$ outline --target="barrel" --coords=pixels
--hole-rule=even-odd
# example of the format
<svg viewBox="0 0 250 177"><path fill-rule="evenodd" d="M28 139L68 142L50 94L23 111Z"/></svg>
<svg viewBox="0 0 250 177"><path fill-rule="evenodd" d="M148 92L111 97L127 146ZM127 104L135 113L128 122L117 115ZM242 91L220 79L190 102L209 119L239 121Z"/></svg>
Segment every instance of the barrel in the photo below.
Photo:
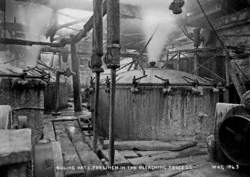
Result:
<svg viewBox="0 0 250 177"><path fill-rule="evenodd" d="M245 166L249 166L250 164L250 150L249 152L250 146L250 114L248 110L243 106L237 106L233 108L225 115L225 116L222 122L220 123L218 131L218 142L220 147L225 155L233 162L239 165Z"/></svg>

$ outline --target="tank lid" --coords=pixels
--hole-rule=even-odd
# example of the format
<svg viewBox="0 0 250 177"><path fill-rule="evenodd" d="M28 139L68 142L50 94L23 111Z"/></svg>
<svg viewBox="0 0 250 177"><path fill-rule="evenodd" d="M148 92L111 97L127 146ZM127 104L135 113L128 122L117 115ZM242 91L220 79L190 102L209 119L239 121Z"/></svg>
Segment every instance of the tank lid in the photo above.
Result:
<svg viewBox="0 0 250 177"><path fill-rule="evenodd" d="M136 70L128 71L120 73L117 74L117 84L130 84L133 82L134 78L137 79L137 82L143 84L161 84L167 81L171 84L187 84L191 83L197 80L199 84L209 85L213 85L214 83L213 82L208 80L208 79L203 78L196 75L180 71L154 68L146 68L145 71L145 77L143 74L142 70ZM105 80L107 76L110 78L110 75L106 73L107 74L102 75L101 80L102 83L105 83Z"/></svg>

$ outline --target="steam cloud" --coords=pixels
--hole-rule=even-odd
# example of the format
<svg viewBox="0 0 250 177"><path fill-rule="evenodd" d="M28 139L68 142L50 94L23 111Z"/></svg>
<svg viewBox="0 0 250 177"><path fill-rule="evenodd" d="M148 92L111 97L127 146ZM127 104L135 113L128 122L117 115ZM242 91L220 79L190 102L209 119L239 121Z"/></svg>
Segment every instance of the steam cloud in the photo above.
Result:
<svg viewBox="0 0 250 177"><path fill-rule="evenodd" d="M50 8L36 4L30 3L23 3L19 5L18 17L25 25L26 26L25 31L25 38L26 40L37 41L45 41L45 35L50 22L50 20L52 16L52 11ZM32 67L36 65L37 59L40 52L41 46L33 46L31 47L25 47L26 49L25 53L25 57L23 61L26 66L28 66Z"/></svg>
<svg viewBox="0 0 250 177"><path fill-rule="evenodd" d="M172 1L173 0L122 0L122 2L140 6L142 10L142 21L143 25L142 30L144 31L146 40L147 40L151 37L157 27L157 30L151 41L148 46L147 49L149 61L156 61L158 60L165 45L167 40L168 35L175 30L176 26L175 19L176 16L172 14L173 13L169 10L169 6Z"/></svg>
<svg viewBox="0 0 250 177"><path fill-rule="evenodd" d="M170 3L170 0L154 0L152 3L146 2L145 5L142 5L142 10L143 24L145 35L147 40L151 37L155 30L157 29L157 30L147 48L149 62L152 61L156 61L158 60L165 45L167 40L168 35L175 30L175 22L174 17L171 13L168 8ZM149 1L151 0L146 0Z"/></svg>

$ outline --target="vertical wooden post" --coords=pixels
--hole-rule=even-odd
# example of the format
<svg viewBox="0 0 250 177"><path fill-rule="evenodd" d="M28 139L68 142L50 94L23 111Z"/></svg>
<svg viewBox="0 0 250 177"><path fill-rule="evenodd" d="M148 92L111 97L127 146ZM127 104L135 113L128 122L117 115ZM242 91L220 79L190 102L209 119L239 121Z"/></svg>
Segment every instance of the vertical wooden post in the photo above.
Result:
<svg viewBox="0 0 250 177"><path fill-rule="evenodd" d="M229 67L229 62L230 62L229 58L227 54L225 54L225 71L226 85L226 89L223 96L225 98L223 98L224 100L223 101L227 103L229 103L229 92L228 88L230 84L230 80Z"/></svg>
<svg viewBox="0 0 250 177"><path fill-rule="evenodd" d="M99 115L99 110L98 112L99 106L99 93L100 73L104 71L101 67L102 65L102 61L101 59L103 55L103 27L102 16L103 12L102 5L102 0L94 0L93 3L94 14L93 17L93 30L92 51L92 55L90 63L90 66L92 70L95 74L95 81L96 79L95 86L94 105L93 126L93 140L92 144L94 152L97 152L97 140L98 136L97 129L97 122Z"/></svg>
<svg viewBox="0 0 250 177"><path fill-rule="evenodd" d="M3 29L4 35L3 33L4 36L2 37L6 38L6 0L3 0L3 19L4 17L3 22ZM2 5L2 4L1 3L1 5Z"/></svg>
<svg viewBox="0 0 250 177"><path fill-rule="evenodd" d="M59 99L60 89L60 73L58 70L56 73L56 90L55 95L56 99L55 102L56 100L55 110L55 114L57 114L59 110L59 101L60 97Z"/></svg>
<svg viewBox="0 0 250 177"><path fill-rule="evenodd" d="M196 28L193 30L194 40L194 45L195 49L194 58L193 66L194 70L194 74L198 75L199 74L198 67L198 54L197 50L200 44L201 40L200 35L200 30L202 29L198 28Z"/></svg>
<svg viewBox="0 0 250 177"><path fill-rule="evenodd" d="M115 150L114 149L114 134L115 104L115 100L116 78L116 69L120 67L120 7L119 0L107 0L107 54L105 59L105 63L106 63L108 68L111 69L111 85L110 100L109 121L109 164L111 167L114 163Z"/></svg>
<svg viewBox="0 0 250 177"><path fill-rule="evenodd" d="M80 75L79 77L80 72L79 71L80 61L76 54L76 45L75 43L71 43L71 55L72 65L72 69L75 74L74 76L73 74L73 86L74 102L74 111L77 112L81 112L82 110L81 102L80 85Z"/></svg>

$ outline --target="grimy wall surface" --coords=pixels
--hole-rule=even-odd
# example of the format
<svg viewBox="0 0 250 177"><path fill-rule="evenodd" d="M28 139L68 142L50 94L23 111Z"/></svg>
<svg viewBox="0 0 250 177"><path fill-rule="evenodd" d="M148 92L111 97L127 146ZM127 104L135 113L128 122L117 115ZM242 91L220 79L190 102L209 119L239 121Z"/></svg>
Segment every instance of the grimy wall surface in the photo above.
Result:
<svg viewBox="0 0 250 177"><path fill-rule="evenodd" d="M51 82L46 86L44 96L44 104L45 112L48 112L55 111L56 107L56 84L55 82ZM70 85L67 83L60 83L59 87L59 109L62 109L67 107L68 99L70 92Z"/></svg>
<svg viewBox="0 0 250 177"><path fill-rule="evenodd" d="M22 115L24 115L28 117L28 127L32 127L32 139L33 143L37 141L41 137L42 133L43 126L42 125L43 111L35 108L41 108L41 110L44 106L44 85L36 81L31 81L24 85L21 85L15 84L13 80L5 79L7 80L1 80L0 85L0 104L3 105L9 105L12 107L13 113L13 124L17 124L17 116ZM20 108L25 108L23 109L18 109ZM14 110L17 109L19 110Z"/></svg>
<svg viewBox="0 0 250 177"><path fill-rule="evenodd" d="M203 96L197 96L184 89L178 89L171 95L163 95L162 91L162 87L139 87L142 89L142 93L133 94L130 90L130 86L127 87L123 86L118 86L116 93L116 104L115 119L114 134L117 139L130 140L173 140L180 139L184 137L202 137L204 138L209 134L213 132L214 122L214 116L215 106L218 101L218 94L213 93L210 89L204 89L204 93ZM101 88L100 93L100 112L98 122L99 136L107 137L108 133L109 98L109 93L105 92L104 88ZM199 118L199 115L206 115L203 119Z"/></svg>

